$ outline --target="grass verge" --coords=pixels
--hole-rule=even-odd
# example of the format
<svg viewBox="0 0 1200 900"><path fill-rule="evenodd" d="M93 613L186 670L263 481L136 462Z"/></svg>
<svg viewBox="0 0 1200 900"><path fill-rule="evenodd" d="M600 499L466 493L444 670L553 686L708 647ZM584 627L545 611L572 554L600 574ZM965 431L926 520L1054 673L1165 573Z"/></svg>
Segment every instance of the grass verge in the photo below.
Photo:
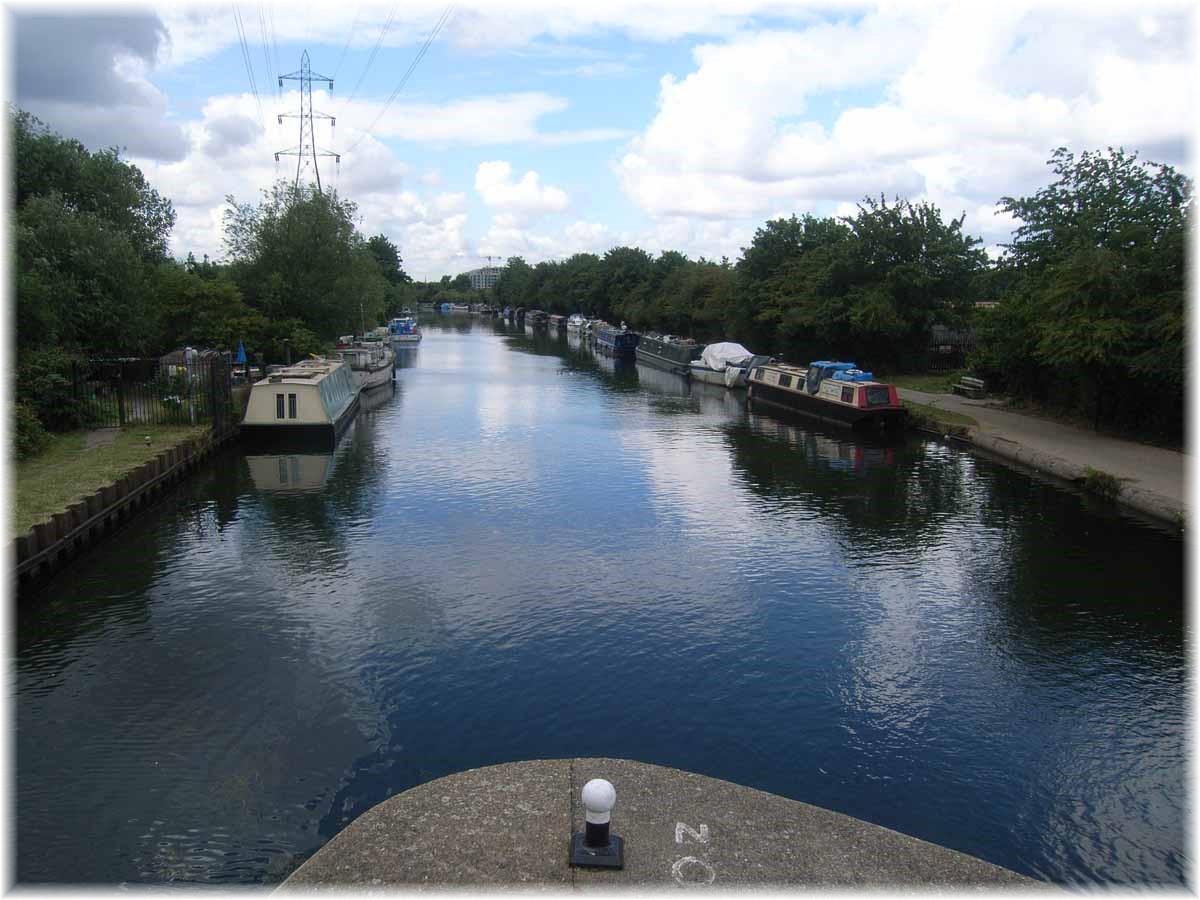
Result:
<svg viewBox="0 0 1200 900"><path fill-rule="evenodd" d="M111 443L87 449L87 430L55 435L46 449L36 457L15 464L13 468L13 491L14 503L9 522L10 539L116 480L166 449L189 438L203 436L209 432L208 426L140 426L122 428ZM145 435L152 437L148 446L145 442Z"/></svg>
<svg viewBox="0 0 1200 900"><path fill-rule="evenodd" d="M968 374L968 370L964 368L948 372L913 374L904 374L881 376L884 380L901 388L928 393L951 393L953 385L959 382L963 375Z"/></svg>
<svg viewBox="0 0 1200 900"><path fill-rule="evenodd" d="M963 435L969 427L978 426L978 421L971 417L936 407L907 400L902 400L902 404L908 412L911 426L925 430L935 431L941 434Z"/></svg>
<svg viewBox="0 0 1200 900"><path fill-rule="evenodd" d="M1083 486L1086 490L1111 500L1115 500L1120 494L1122 487L1119 479L1109 473L1088 466L1085 471Z"/></svg>

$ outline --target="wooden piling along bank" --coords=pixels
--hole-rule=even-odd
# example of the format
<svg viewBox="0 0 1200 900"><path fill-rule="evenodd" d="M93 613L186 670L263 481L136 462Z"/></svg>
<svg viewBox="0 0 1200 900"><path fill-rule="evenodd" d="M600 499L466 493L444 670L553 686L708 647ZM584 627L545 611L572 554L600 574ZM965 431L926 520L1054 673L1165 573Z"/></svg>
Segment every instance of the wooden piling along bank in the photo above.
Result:
<svg viewBox="0 0 1200 900"><path fill-rule="evenodd" d="M65 564L122 527L140 510L150 505L189 474L219 446L238 433L236 427L219 435L190 439L160 453L114 483L104 487L15 538L15 574L18 593L32 582L56 572Z"/></svg>

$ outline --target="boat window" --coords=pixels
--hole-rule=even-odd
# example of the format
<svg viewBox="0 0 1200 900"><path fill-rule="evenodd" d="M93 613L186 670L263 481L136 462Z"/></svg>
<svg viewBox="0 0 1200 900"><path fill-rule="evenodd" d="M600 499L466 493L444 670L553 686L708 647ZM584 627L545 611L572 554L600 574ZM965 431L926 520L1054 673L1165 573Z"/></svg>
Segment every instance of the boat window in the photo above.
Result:
<svg viewBox="0 0 1200 900"><path fill-rule="evenodd" d="M845 403L853 403L853 388L844 385L841 390L841 401Z"/></svg>
<svg viewBox="0 0 1200 900"><path fill-rule="evenodd" d="M792 383L792 376L789 374L779 374L778 384L782 387L790 387Z"/></svg>
<svg viewBox="0 0 1200 900"><path fill-rule="evenodd" d="M763 370L760 366L754 370L754 378L761 381L764 380Z"/></svg>
<svg viewBox="0 0 1200 900"><path fill-rule="evenodd" d="M285 417L284 408L284 394L278 393L276 396L276 415L278 419L282 419Z"/></svg>
<svg viewBox="0 0 1200 900"><path fill-rule="evenodd" d="M297 395L294 393L288 393L288 417L293 419L297 418Z"/></svg>
<svg viewBox="0 0 1200 900"><path fill-rule="evenodd" d="M864 388L867 395L867 404L869 407L890 405L891 401L889 388L885 385L878 385Z"/></svg>

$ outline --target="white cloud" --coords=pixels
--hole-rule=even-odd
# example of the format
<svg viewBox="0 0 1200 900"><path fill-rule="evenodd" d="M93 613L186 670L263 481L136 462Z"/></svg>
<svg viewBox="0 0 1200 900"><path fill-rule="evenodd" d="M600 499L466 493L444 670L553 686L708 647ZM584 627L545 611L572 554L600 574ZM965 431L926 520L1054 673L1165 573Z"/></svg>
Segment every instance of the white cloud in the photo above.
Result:
<svg viewBox="0 0 1200 900"><path fill-rule="evenodd" d="M1066 15L1061 7L1031 11L1018 4L956 5L943 7L887 7L851 21L817 23L802 30L741 32L723 44L705 44L694 51L695 71L661 79L658 112L615 166L626 194L649 216L752 220L782 208L827 215L868 195L895 195L937 203L948 217L967 211L967 230L993 241L1008 239L1005 221L977 214L1004 194L1021 195L1044 184L1049 174L1045 162L1053 147L1064 144L1083 150L1121 144L1166 152L1155 159L1181 166L1194 114L1195 71L1186 42L1186 16L1167 7L1154 16L1154 27L1125 9L1097 9ZM813 107L819 103L835 111L828 127Z"/></svg>
<svg viewBox="0 0 1200 900"><path fill-rule="evenodd" d="M508 162L501 160L480 162L475 175L475 187L484 203L499 214L507 216L514 222L527 221L548 213L559 212L566 209L569 201L566 193L560 188L541 184L539 175L533 171L527 171L519 181L512 180L512 167Z"/></svg>

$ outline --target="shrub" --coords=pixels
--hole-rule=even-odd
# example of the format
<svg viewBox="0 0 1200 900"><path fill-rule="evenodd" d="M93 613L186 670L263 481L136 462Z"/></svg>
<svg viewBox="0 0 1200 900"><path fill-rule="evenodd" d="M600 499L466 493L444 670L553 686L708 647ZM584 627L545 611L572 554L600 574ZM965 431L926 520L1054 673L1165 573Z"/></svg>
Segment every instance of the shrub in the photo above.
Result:
<svg viewBox="0 0 1200 900"><path fill-rule="evenodd" d="M49 436L33 409L22 403L16 403L15 408L15 415L13 439L16 460L23 460L34 456L43 450L49 441Z"/></svg>
<svg viewBox="0 0 1200 900"><path fill-rule="evenodd" d="M74 395L72 380L72 364L76 359L59 349L29 350L20 356L17 367L16 400L30 408L45 429L58 432L72 430L86 423L86 414L83 406Z"/></svg>

